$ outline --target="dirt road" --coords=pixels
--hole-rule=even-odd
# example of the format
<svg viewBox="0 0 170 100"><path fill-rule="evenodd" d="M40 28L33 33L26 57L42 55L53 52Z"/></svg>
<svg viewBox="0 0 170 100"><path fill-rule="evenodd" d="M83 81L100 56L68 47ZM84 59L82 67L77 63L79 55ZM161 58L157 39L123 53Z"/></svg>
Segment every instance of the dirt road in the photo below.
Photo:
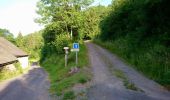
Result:
<svg viewBox="0 0 170 100"><path fill-rule="evenodd" d="M167 91L162 87L158 84L153 81L148 79L130 67L121 60L116 56L112 54L106 50L92 43L86 43L87 46L89 51L89 55L94 76L93 83L92 87L89 89L88 96L89 100L170 100L170 92ZM124 85L124 81L114 74L115 72L116 74L116 70L118 70L122 72L125 76L123 77L127 77L128 82L133 83L133 85L139 90L133 90L129 89Z"/></svg>
<svg viewBox="0 0 170 100"><path fill-rule="evenodd" d="M19 77L15 78L11 80L11 79L0 83L0 100L50 100L50 96L48 90L48 89L50 85L49 81L47 79L47 73L41 68L37 66L34 66L28 73Z"/></svg>

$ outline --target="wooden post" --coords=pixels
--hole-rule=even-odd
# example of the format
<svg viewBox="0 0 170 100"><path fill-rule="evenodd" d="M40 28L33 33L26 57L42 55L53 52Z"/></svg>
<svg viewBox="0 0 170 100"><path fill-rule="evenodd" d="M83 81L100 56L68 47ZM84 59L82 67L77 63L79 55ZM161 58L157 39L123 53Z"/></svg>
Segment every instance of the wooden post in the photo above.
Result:
<svg viewBox="0 0 170 100"><path fill-rule="evenodd" d="M78 64L78 51L76 51L76 67Z"/></svg>

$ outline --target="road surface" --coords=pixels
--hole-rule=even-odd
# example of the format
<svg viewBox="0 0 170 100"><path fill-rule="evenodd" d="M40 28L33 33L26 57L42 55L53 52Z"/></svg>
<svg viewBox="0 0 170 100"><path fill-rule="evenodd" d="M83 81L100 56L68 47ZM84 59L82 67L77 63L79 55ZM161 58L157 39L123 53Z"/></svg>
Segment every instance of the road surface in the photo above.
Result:
<svg viewBox="0 0 170 100"><path fill-rule="evenodd" d="M20 76L16 78L5 81L0 83L0 100L50 100L50 95L48 91L50 84L47 78L47 73L41 68L37 66L34 66L27 74Z"/></svg>
<svg viewBox="0 0 170 100"><path fill-rule="evenodd" d="M92 87L89 89L88 96L89 99L87 100L170 100L170 93L161 86L155 82L151 80L148 79L130 67L117 57L116 55L112 54L106 50L95 44L88 42L86 44L88 48L89 56L93 72L94 76ZM120 70L123 72L130 82L131 82L139 89L143 91L136 91L125 88L123 81L119 78L115 76L111 70L112 69Z"/></svg>

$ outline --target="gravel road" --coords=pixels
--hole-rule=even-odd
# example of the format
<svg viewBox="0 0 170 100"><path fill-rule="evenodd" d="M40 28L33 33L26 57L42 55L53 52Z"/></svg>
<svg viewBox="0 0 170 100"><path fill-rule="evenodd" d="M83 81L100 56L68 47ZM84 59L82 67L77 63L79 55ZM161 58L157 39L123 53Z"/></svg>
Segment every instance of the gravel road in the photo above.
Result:
<svg viewBox="0 0 170 100"><path fill-rule="evenodd" d="M41 68L37 66L34 66L28 73L13 79L8 80L0 83L0 100L50 100L50 96L48 91L50 84L48 80L47 79L47 73Z"/></svg>
<svg viewBox="0 0 170 100"><path fill-rule="evenodd" d="M89 89L88 94L88 100L170 100L170 93L161 86L155 82L151 80L150 80L139 73L135 70L130 67L117 57L116 55L112 54L106 50L95 44L88 42L86 44L88 48L89 56L93 72L94 75L92 87ZM138 89L139 88L144 91L136 91L128 89L125 87L123 81L112 73L110 69L112 68L117 69L122 71L131 83L132 81Z"/></svg>

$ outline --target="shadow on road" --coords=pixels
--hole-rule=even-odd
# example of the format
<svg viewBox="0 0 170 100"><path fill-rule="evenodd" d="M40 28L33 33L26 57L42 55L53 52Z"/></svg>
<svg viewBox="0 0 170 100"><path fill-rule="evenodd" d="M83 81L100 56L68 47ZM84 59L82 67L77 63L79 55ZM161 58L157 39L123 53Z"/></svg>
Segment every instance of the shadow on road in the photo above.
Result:
<svg viewBox="0 0 170 100"><path fill-rule="evenodd" d="M22 76L12 80L5 82L1 85L2 87L7 86L2 90L0 92L0 99L3 100L50 100L49 96L48 89L50 85L50 84L47 78L47 74L42 68L38 67L31 69L27 74L26 74Z"/></svg>

